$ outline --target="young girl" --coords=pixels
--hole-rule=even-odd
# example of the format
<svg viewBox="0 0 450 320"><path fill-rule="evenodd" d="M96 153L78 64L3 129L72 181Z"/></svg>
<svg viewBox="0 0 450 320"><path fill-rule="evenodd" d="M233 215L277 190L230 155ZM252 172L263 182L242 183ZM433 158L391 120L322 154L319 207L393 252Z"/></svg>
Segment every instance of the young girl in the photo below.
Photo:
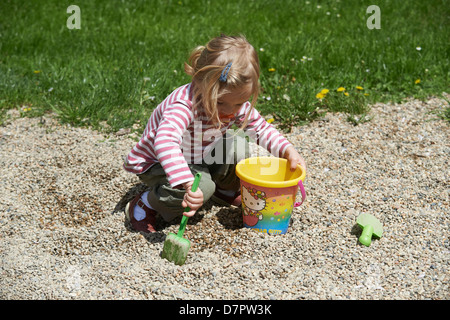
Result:
<svg viewBox="0 0 450 320"><path fill-rule="evenodd" d="M254 109L257 100L259 88L259 61L256 51L242 35L238 37L222 35L213 39L205 46L200 46L194 49L185 68L186 73L192 77L191 83L181 86L169 95L152 113L140 140L129 153L124 164L124 169L135 174L148 186L148 190L140 194L127 205L125 210L127 219L136 231L155 232L156 214L160 214L164 220L169 221L184 214L190 218L209 199L224 205L240 205L240 184L235 172L235 164L244 157L235 152L235 145L231 143L227 131L233 124L239 127L273 155L287 159L294 170L298 163L306 169L305 162L289 141L287 140ZM202 177L197 192L190 191L196 172L202 172ZM191 208L189 212L183 213L185 207ZM238 146L238 152L243 149Z"/></svg>

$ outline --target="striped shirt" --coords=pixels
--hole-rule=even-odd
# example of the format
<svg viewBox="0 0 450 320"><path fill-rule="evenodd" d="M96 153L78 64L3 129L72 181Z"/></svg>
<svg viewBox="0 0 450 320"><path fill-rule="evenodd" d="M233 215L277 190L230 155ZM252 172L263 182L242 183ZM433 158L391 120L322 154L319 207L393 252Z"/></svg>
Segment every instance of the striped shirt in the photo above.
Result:
<svg viewBox="0 0 450 320"><path fill-rule="evenodd" d="M204 156L209 154L213 147L233 124L240 127L247 113L250 112L249 119L244 131L249 136L259 145L263 147L275 156L281 157L286 149L292 144L286 139L253 108L249 102L244 103L235 117L230 119L218 129L200 108L193 109L193 96L190 83L176 89L152 112L142 136L126 157L123 167L126 171L136 174L141 174L145 172L153 165L157 163L161 164L172 188L195 179L187 164L201 164Z"/></svg>

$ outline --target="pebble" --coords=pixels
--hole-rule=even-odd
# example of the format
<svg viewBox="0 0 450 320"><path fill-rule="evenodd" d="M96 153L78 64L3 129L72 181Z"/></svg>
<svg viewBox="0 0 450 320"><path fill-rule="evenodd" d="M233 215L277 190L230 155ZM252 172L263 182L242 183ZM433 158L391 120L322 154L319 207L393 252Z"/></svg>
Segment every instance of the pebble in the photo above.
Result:
<svg viewBox="0 0 450 320"><path fill-rule="evenodd" d="M449 124L443 120L430 120L435 117L428 112L448 104L444 99L432 98L425 102L410 99L402 103L376 104L372 106L371 121L355 126L347 122L344 114L327 114L323 120L297 127L286 135L304 157L308 166L305 188L308 195L304 204L295 209L288 232L283 235L262 234L243 227L240 209L223 208L208 201L189 222L184 235L192 244L186 263L180 267L160 258L165 235L178 229L178 224L169 224L159 220L158 233L148 236L134 232L125 223L123 208L143 187L137 177L122 170L122 159L137 141L127 128L111 136L92 130L61 125L51 114L40 119L20 118L17 111L10 111L10 118L0 130L0 299L261 299L272 300L297 299L448 299L449 211ZM356 216L366 212L374 215L384 224L384 236L366 247L357 243L361 231L356 225ZM266 151L252 144L251 155L267 155Z"/></svg>

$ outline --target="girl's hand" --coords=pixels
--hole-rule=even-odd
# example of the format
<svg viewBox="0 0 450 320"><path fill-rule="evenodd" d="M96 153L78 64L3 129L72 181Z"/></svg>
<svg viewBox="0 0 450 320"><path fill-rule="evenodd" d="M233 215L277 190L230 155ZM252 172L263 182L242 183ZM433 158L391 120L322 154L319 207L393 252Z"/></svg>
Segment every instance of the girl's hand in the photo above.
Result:
<svg viewBox="0 0 450 320"><path fill-rule="evenodd" d="M306 164L304 160L300 155L295 149L294 147L290 146L285 151L283 157L289 161L291 171L294 171L297 167L298 164L300 164L306 172Z"/></svg>
<svg viewBox="0 0 450 320"><path fill-rule="evenodd" d="M186 193L182 202L182 205L184 208L189 207L191 211L185 212L182 214L186 216L188 217L192 217L195 213L203 204L204 198L203 199L203 194L200 188L199 188L194 193L191 189L193 182L194 181L190 181L182 185L186 191Z"/></svg>

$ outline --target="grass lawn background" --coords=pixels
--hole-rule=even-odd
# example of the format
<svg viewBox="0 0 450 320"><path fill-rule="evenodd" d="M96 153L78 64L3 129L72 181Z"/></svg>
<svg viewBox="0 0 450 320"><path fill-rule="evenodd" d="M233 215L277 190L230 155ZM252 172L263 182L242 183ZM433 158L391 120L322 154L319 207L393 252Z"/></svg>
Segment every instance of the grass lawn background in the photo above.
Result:
<svg viewBox="0 0 450 320"><path fill-rule="evenodd" d="M141 131L153 109L175 88L190 81L182 68L192 49L221 34L244 34L258 51L261 65L261 93L257 108L264 114L269 114L284 128L312 121L326 111L345 111L355 123L364 120L368 104L378 101L400 101L407 97L425 98L431 95L439 95L449 89L449 42L450 0L393 0L361 1L356 0L300 1L235 1L161 1L75 0L67 1L45 0L25 1L1 0L0 5L0 124L6 120L6 109L17 108L25 115L38 116L48 111L55 111L63 122L108 131L131 127L138 122ZM70 5L78 5L81 11L81 29L67 29L67 19L72 15L66 11ZM371 15L365 11L373 3L380 8L381 29L368 29L366 22Z"/></svg>

